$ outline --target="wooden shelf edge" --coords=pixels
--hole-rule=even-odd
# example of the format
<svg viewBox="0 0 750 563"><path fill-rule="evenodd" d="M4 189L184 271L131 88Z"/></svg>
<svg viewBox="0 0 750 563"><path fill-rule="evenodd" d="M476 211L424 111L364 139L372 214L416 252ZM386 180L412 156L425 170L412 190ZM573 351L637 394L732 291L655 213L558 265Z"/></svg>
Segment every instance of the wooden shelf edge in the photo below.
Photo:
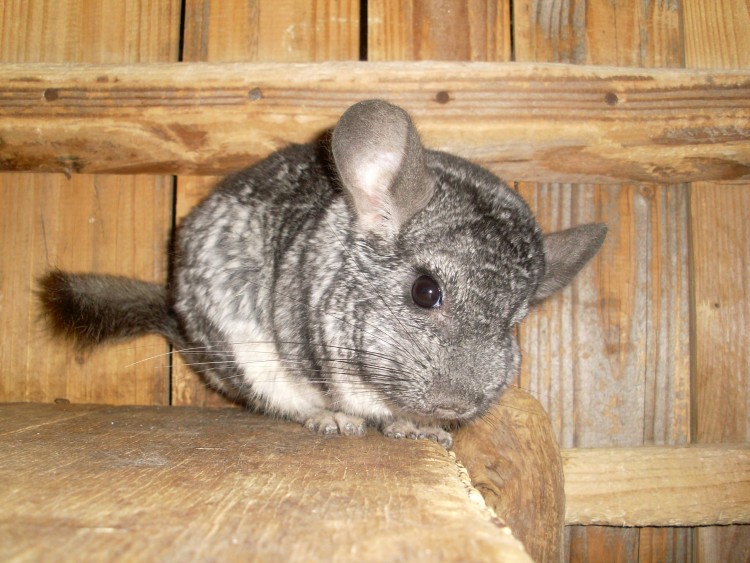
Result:
<svg viewBox="0 0 750 563"><path fill-rule="evenodd" d="M746 124L750 103L750 71L695 71L546 64L435 62L332 62L324 63L162 63L126 65L48 64L0 64L0 170L75 173L223 175L252 163L291 142L307 142L318 138L350 104L363 99L383 96L411 112L427 146L452 152L489 166L508 180L563 182L644 182L677 183L701 180L736 182L750 179L750 129Z"/></svg>
<svg viewBox="0 0 750 563"><path fill-rule="evenodd" d="M719 444L678 447L661 447L651 446L624 448L564 449L562 453L565 478L566 508L565 522L569 525L652 526L696 526L750 523L750 444Z"/></svg>

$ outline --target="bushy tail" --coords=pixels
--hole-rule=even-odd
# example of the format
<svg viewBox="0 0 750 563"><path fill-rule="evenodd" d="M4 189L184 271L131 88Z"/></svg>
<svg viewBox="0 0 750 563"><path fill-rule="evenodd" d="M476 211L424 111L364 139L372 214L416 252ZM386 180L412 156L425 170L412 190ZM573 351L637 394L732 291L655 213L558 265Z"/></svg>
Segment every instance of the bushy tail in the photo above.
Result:
<svg viewBox="0 0 750 563"><path fill-rule="evenodd" d="M117 276L88 274L73 274L53 270L40 279L39 296L45 316L53 331L72 340L81 348L88 348L109 341L121 340L154 333L162 335L178 347L182 345L178 322L170 306L166 289L160 285Z"/></svg>

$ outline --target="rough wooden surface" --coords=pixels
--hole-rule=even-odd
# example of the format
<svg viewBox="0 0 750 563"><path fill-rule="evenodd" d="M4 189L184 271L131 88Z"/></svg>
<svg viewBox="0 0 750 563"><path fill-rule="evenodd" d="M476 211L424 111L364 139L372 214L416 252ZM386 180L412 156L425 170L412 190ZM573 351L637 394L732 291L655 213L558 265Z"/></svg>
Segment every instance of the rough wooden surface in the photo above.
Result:
<svg viewBox="0 0 750 563"><path fill-rule="evenodd" d="M694 327L692 406L692 440L698 443L750 442L750 352L747 343L750 337L750 184L743 184L724 191L725 186L709 183L691 184L690 197ZM685 46L685 66L696 69L707 68L725 69L750 68L750 4L745 0L684 0ZM750 560L750 526L727 526L696 529L693 537L694 559L697 563L719 561L745 563Z"/></svg>
<svg viewBox="0 0 750 563"><path fill-rule="evenodd" d="M444 149L496 167L506 178L563 181L630 179L643 181L736 180L750 176L750 130L747 119L750 108L750 70L721 73L493 63L329 63L292 65L268 64L222 65L200 64L105 66L6 65L0 68L0 81L7 85L0 101L0 169L81 172L220 174L244 166L290 142L311 140L333 124L348 105L364 98L385 97L411 111L427 145Z"/></svg>
<svg viewBox="0 0 750 563"><path fill-rule="evenodd" d="M519 542L495 520L468 485L454 459L434 442L390 440L372 433L363 439L315 435L296 424L275 421L234 409L211 409L140 407L72 407L20 404L0 406L0 559L51 561L73 557L78 560L183 561L193 560L316 561L373 561L396 560L454 561L530 561Z"/></svg>
<svg viewBox="0 0 750 563"><path fill-rule="evenodd" d="M79 176L69 179L60 174L5 174L0 174L0 400L18 400L164 404L168 401L169 366L162 355L168 350L162 339L150 338L87 355L76 354L69 346L51 340L43 329L32 295L36 279L51 267L126 275L154 281L166 278L166 242L171 225L172 187L169 177ZM180 0L135 0L126 2L79 0L6 0L0 10L0 63L77 63L128 64L178 60ZM154 356L154 361L140 361Z"/></svg>
<svg viewBox="0 0 750 563"><path fill-rule="evenodd" d="M548 417L539 403L527 393L512 387L503 396L500 402L479 420L463 428L454 435L454 452L470 473L472 482L500 518L507 523L536 562L559 562L564 552L564 536L565 498L561 457Z"/></svg>
<svg viewBox="0 0 750 563"><path fill-rule="evenodd" d="M615 526L690 526L721 525L750 522L750 444L716 446L607 448L562 450L565 475L566 511L565 521L569 524L603 524Z"/></svg>
<svg viewBox="0 0 750 563"><path fill-rule="evenodd" d="M488 0L378 0L368 2L367 26L368 30L367 61L425 60L484 61L510 61L512 56L510 3L506 1Z"/></svg>

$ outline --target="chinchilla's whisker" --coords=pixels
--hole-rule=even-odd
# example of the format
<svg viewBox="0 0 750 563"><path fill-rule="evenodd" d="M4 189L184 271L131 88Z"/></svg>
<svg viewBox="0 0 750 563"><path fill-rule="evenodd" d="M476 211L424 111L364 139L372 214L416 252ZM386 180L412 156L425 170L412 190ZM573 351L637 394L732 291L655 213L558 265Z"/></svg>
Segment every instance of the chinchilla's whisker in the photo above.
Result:
<svg viewBox="0 0 750 563"><path fill-rule="evenodd" d="M399 360L393 356L369 350L332 345L321 345L324 350L347 351L352 353L358 357L369 357L384 360L397 365L405 365ZM224 353L229 355L233 354L233 350L229 349L213 349L196 347L194 348L180 349L175 351L184 353L189 352L206 350L208 354L220 354ZM338 357L320 354L319 359L323 361L350 361L343 357ZM261 345L270 343L266 341L245 341L227 343L221 342L221 344L234 344L251 345L256 344ZM278 351L262 349L257 351L258 354L278 356ZM280 341L285 344L301 345L301 342L290 341ZM279 361L283 361L285 357L278 357ZM303 360L306 357L302 356Z"/></svg>

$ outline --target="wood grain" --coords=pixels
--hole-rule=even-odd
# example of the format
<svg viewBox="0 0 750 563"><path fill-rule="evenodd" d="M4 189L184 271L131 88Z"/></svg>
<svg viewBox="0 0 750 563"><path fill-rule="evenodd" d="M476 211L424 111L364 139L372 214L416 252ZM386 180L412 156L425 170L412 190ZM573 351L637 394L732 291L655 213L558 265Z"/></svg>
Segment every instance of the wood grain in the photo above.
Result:
<svg viewBox="0 0 750 563"><path fill-rule="evenodd" d="M508 178L563 181L622 180L677 182L702 179L739 180L750 175L750 122L750 70L721 73L526 64L431 62L409 63L360 63L335 62L314 64L198 64L118 66L8 65L0 68L0 81L8 85L0 103L0 168L7 170L132 173L165 172L216 174L241 167L291 142L307 142L332 125L348 105L363 98L385 97L411 111L428 147L442 148L491 166Z"/></svg>
<svg viewBox="0 0 750 563"><path fill-rule="evenodd" d="M418 60L463 61L511 61L510 2L493 0L369 0L368 5L368 61Z"/></svg>
<svg viewBox="0 0 750 563"><path fill-rule="evenodd" d="M314 435L299 425L251 415L235 409L158 408L154 407L85 408L22 404L0 406L0 480L0 557L4 560L55 560L79 553L89 560L172 560L341 561L427 560L432 561L530 561L519 542L492 516L449 453L429 441L396 441L374 434L359 438ZM40 411L49 422L40 425Z"/></svg>
<svg viewBox="0 0 750 563"><path fill-rule="evenodd" d="M297 0L256 0L250 1L224 0L220 2L208 0L186 0L185 20L184 61L242 62L256 61L277 62L294 62L356 60L359 55L359 2L355 0L313 2Z"/></svg>
<svg viewBox="0 0 750 563"><path fill-rule="evenodd" d="M561 445L588 447L622 445L685 443L689 435L689 303L687 237L687 193L684 186L643 186L534 185L521 182L518 189L536 215L546 233L589 222L605 222L610 228L603 249L575 280L572 285L531 312L520 328L520 340L524 352L520 385L536 396L548 410Z"/></svg>
<svg viewBox="0 0 750 563"><path fill-rule="evenodd" d="M711 524L728 524L750 521L750 444L716 446L607 448L562 450L565 478L566 510L565 521L569 524L603 524L617 526L701 526Z"/></svg>
<svg viewBox="0 0 750 563"><path fill-rule="evenodd" d="M99 272L115 272L154 281L162 281L165 274L164 241L168 235L172 187L170 179L104 176L90 177L78 176L62 181L51 175L35 176L11 174L2 176L0 196L6 204L0 208L3 249L0 292L7 300L7 306L2 307L3 329L0 333L3 366L0 388L1 400L94 402L161 404L168 400L169 363L163 340L152 337L83 354L76 352L68 343L54 340L46 330L33 296L36 277L51 267Z"/></svg>
<svg viewBox="0 0 750 563"><path fill-rule="evenodd" d="M286 62L324 60L356 60L359 55L359 2L352 0L309 3L305 0L279 2L275 0L248 2L241 0L229 0L218 2L207 0L190 0L186 2L183 59L187 62L256 62L265 61ZM205 386L176 354L173 359L172 382L172 403L178 405L225 406L232 403ZM219 177L181 176L177 179L176 202L176 223L180 221L219 181Z"/></svg>
<svg viewBox="0 0 750 563"><path fill-rule="evenodd" d="M750 211L750 185L726 186L709 183L696 183L691 186L691 212L694 290L694 329L695 335L693 393L693 438L696 443L745 442L750 441L750 354L747 343L750 339ZM744 561L750 554L750 526L696 530L695 542L699 561Z"/></svg>
<svg viewBox="0 0 750 563"><path fill-rule="evenodd" d="M454 450L459 460L467 469L474 485L481 493L487 503L523 543L528 553L537 562L560 561L564 550L565 496L561 455L547 415L537 400L519 389L511 388L504 394L499 403L480 419L454 433Z"/></svg>
<svg viewBox="0 0 750 563"><path fill-rule="evenodd" d="M514 46L517 61L553 61L580 64L600 64L637 67L682 67L680 2L647 0L643 2L600 0L514 0L514 29L517 40Z"/></svg>
<svg viewBox="0 0 750 563"><path fill-rule="evenodd" d="M0 309L0 400L63 400L120 403L165 403L168 399L168 361L163 357L166 347L159 339L146 339L136 344L113 347L89 356L79 356L60 343L51 342L44 330L32 294L36 278L51 267L129 275L151 280L163 280L166 272L165 243L171 221L171 180L160 177L138 177L84 176L1 174L0 179ZM109 64L176 60L179 38L179 0L159 2L141 1L130 2L78 0L53 1L33 0L7 0L0 11L0 60L4 63L68 62ZM153 361L135 362L156 356Z"/></svg>
<svg viewBox="0 0 750 563"><path fill-rule="evenodd" d="M750 238L748 230L750 194L750 183L724 190L724 186L696 183L691 186L691 241L693 272L694 347L693 352L693 440L698 443L747 442L750 438L750 356L746 343L750 341ZM745 0L683 0L685 47L685 66L689 68L750 69L750 39L747 30L750 25L750 7ZM723 561L744 563L750 559L750 526L697 529L693 537L695 562Z"/></svg>

